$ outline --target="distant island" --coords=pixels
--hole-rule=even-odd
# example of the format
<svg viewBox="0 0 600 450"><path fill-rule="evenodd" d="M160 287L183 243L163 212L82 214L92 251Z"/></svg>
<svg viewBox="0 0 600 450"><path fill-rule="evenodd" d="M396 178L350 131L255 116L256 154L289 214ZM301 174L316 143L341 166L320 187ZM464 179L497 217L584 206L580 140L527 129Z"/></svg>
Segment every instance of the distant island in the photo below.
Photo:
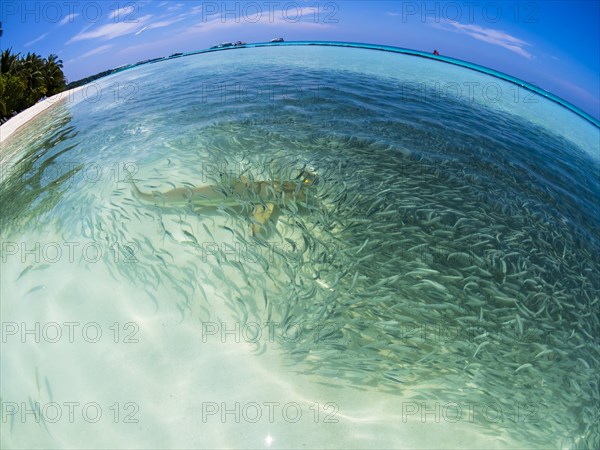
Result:
<svg viewBox="0 0 600 450"><path fill-rule="evenodd" d="M72 89L86 84L106 76L141 65L180 57L186 55L182 52L176 52L167 57L158 57L144 60L107 70L70 83L65 87L68 89ZM238 48L246 46L247 42L238 41L234 42L227 42L214 45L207 49L188 52L187 55L190 55L204 53L232 48ZM270 43L277 43L284 42L284 38L275 38L270 41Z"/></svg>
<svg viewBox="0 0 600 450"><path fill-rule="evenodd" d="M46 59L35 53L28 53L24 56L12 53L12 48L2 51L0 58L0 123L4 122L9 118L37 103L41 99L60 93L66 89L66 80L62 70L63 64L56 54L50 54Z"/></svg>
<svg viewBox="0 0 600 450"><path fill-rule="evenodd" d="M157 58L149 59L130 64L106 70L79 80L69 83L66 87L66 89L72 89L77 87L82 86L103 77L137 66L166 59L166 57L159 57ZM183 55L183 53L177 53L170 56L169 58L176 57Z"/></svg>

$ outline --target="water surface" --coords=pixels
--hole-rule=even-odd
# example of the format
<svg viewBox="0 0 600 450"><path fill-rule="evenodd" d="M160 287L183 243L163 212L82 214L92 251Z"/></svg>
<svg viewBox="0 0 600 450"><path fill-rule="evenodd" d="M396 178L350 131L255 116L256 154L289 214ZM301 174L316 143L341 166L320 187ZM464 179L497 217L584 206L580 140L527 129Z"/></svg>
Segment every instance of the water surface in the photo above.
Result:
<svg viewBox="0 0 600 450"><path fill-rule="evenodd" d="M598 127L559 104L497 77L437 61L365 49L310 46L253 48L197 55L141 66L103 79L39 117L2 145L3 177L0 192L2 251L2 445L13 448L78 447L346 447L594 448L598 446L599 225ZM175 188L223 184L223 179L295 180L303 169L318 173L311 204L291 204L257 236L252 236L252 218L225 207L209 215L191 205L177 208L144 203L133 195L132 179L142 191L163 193ZM71 422L65 401L81 404ZM21 411L38 403L40 420Z"/></svg>

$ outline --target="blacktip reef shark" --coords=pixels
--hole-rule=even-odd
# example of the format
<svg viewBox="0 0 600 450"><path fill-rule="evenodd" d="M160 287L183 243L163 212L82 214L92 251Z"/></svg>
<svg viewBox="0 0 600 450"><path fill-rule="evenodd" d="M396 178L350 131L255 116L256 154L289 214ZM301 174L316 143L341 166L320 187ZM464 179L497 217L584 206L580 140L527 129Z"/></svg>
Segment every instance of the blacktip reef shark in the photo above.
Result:
<svg viewBox="0 0 600 450"><path fill-rule="evenodd" d="M220 207L229 207L236 210L252 210L252 232L255 237L265 223L272 217L276 223L282 208L289 208L292 203L296 209L305 205L309 199L308 190L317 183L318 177L315 173L303 169L294 181L254 181L244 176L236 178L221 176L222 184L217 186L212 185L190 188L178 188L162 193L158 192L144 193L138 188L130 176L130 180L134 194L141 201L167 207L184 207L190 205L202 212L206 210L214 210Z"/></svg>

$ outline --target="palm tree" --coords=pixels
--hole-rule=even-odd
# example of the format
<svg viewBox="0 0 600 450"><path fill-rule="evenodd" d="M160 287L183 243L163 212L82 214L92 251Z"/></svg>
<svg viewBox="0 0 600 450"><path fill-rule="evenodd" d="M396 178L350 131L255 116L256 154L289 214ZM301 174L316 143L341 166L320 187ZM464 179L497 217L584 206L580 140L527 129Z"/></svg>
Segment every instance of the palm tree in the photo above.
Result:
<svg viewBox="0 0 600 450"><path fill-rule="evenodd" d="M62 70L63 64L56 54L51 54L45 59L34 53L28 53L24 58L18 54L12 54L12 49L7 49L0 54L0 116L7 117L36 103L40 98L58 93L64 90L66 86L66 81Z"/></svg>
<svg viewBox="0 0 600 450"><path fill-rule="evenodd" d="M28 53L23 61L20 69L23 71L28 82L30 88L35 88L39 87L44 84L43 70L45 63L43 59L38 55L34 53Z"/></svg>
<svg viewBox="0 0 600 450"><path fill-rule="evenodd" d="M0 56L0 74L10 73L14 73L19 60L19 53L15 54L11 54L12 48L11 49L7 49L2 52Z"/></svg>
<svg viewBox="0 0 600 450"><path fill-rule="evenodd" d="M63 72L62 73L63 64L62 60L58 59L58 56L54 54L50 54L45 62L44 73L47 91L47 95L50 96L62 91L66 86L66 81Z"/></svg>

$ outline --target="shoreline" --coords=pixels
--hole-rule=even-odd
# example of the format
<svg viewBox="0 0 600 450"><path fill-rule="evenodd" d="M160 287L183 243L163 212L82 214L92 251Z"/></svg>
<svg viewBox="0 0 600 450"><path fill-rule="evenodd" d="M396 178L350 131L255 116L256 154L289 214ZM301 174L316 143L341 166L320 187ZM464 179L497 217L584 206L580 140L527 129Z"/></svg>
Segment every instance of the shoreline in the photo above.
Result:
<svg viewBox="0 0 600 450"><path fill-rule="evenodd" d="M4 143L9 137L25 125L31 120L46 111L53 106L64 101L84 87L82 86L61 92L53 96L40 101L34 105L19 113L0 126L0 144Z"/></svg>

